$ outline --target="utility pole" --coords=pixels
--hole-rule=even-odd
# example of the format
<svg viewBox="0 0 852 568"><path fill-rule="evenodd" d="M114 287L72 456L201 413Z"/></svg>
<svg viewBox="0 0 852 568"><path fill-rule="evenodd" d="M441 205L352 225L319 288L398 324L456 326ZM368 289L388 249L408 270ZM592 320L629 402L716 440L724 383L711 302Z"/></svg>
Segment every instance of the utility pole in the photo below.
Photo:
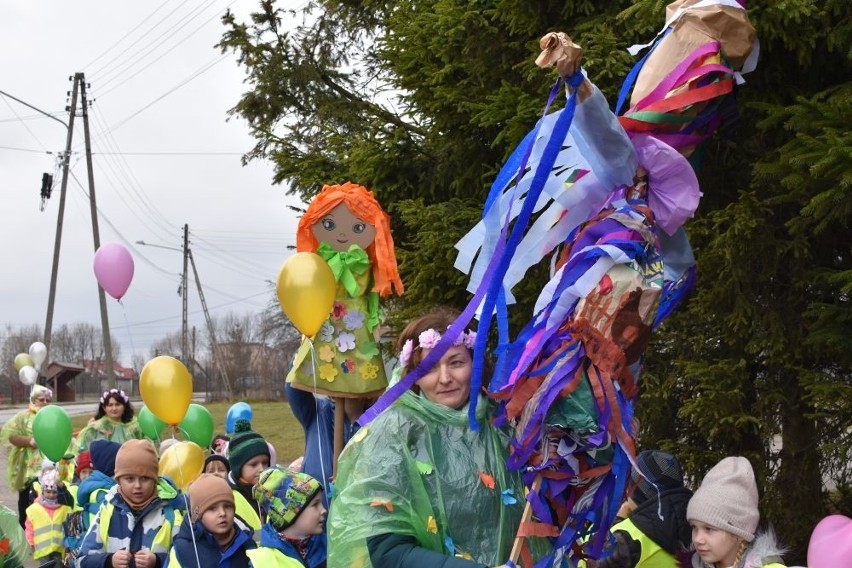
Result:
<svg viewBox="0 0 852 568"><path fill-rule="evenodd" d="M211 350L214 361L218 367L224 384L227 399L231 400L233 395L226 368L221 359L222 356L221 351L218 347L213 323L210 317L206 302L198 275L194 259L190 249L189 254L189 259L191 263L202 307L208 328L211 344Z"/></svg>
<svg viewBox="0 0 852 568"><path fill-rule="evenodd" d="M86 85L83 73L77 73L75 77L80 87L85 144L85 151L87 166L90 208L91 212L94 247L95 253L100 247L100 243L92 159L90 134L88 116L88 106L86 96ZM115 380L110 332L105 293L102 287L98 284L98 291L105 357L107 385L111 388L115 388L116 384Z"/></svg>
<svg viewBox="0 0 852 568"><path fill-rule="evenodd" d="M49 296L44 335L44 342L47 352L46 363L50 363L50 350L53 314L54 308L62 233L67 185L74 125L76 113L78 90L78 82L74 76L70 106L65 109L71 111L67 128L66 144L62 166L62 175L54 249L52 268L49 290Z"/></svg>
<svg viewBox="0 0 852 568"><path fill-rule="evenodd" d="M190 364L188 348L188 271L189 248L188 235L188 224L185 224L183 234L183 268L181 289L182 293L182 320L181 343L181 353L184 364Z"/></svg>

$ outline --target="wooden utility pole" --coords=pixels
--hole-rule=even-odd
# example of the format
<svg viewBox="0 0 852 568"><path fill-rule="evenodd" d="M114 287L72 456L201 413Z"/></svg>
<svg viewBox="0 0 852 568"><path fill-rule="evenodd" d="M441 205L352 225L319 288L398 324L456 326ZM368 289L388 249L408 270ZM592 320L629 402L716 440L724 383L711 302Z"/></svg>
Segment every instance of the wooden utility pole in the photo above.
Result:
<svg viewBox="0 0 852 568"><path fill-rule="evenodd" d="M87 166L90 205L94 246L95 253L100 247L99 230L93 171L90 134L88 116L88 106L86 96L86 85L83 73L76 73L75 78L79 84L81 96L82 114L84 127L85 151ZM112 348L105 292L99 284L98 290L104 349L105 353L106 377L109 388L115 388L116 384L112 354Z"/></svg>
<svg viewBox="0 0 852 568"><path fill-rule="evenodd" d="M67 130L66 145L62 163L62 175L54 249L47 311L44 334L44 342L47 353L45 363L49 365L53 314L56 291L64 215L66 191L68 179L71 149L76 111L78 91L78 82L74 76L70 106L65 109L70 111L70 115Z"/></svg>
<svg viewBox="0 0 852 568"><path fill-rule="evenodd" d="M181 343L181 352L183 363L190 368L191 359L189 359L188 342L188 266L189 254L188 231L188 224L185 224L183 234L183 268L181 288L182 302L182 320Z"/></svg>
<svg viewBox="0 0 852 568"><path fill-rule="evenodd" d="M225 392L227 396L227 400L232 400L233 394L225 365L222 359L222 355L221 351L218 347L214 325L209 313L196 267L193 256L190 249L189 254L189 258L193 271L203 311L206 321L211 344L211 354L215 364L219 367L219 371L225 388Z"/></svg>

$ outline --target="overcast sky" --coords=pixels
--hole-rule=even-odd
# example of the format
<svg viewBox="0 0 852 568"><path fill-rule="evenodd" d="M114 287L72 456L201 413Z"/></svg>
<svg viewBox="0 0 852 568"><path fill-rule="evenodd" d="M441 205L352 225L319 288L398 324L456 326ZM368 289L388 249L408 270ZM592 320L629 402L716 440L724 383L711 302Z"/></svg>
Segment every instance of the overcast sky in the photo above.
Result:
<svg viewBox="0 0 852 568"><path fill-rule="evenodd" d="M219 18L228 6L241 17L257 7L258 0L73 1L0 0L0 89L68 123L68 113L63 111L74 72L85 72L91 105L90 122L101 244L114 241L127 245L135 261L135 276L121 304L107 295L110 328L121 345L121 362L129 366L133 353L149 359L151 343L181 329L181 299L177 293L182 265L181 252L136 245L137 240L180 249L183 224L189 224L191 245L208 306L213 316L260 311L274 291L270 286L294 242L296 217L286 206L300 203L273 184L271 164L256 162L243 168L239 157L253 146L246 124L237 117L226 123L227 113L247 87L233 55L222 56L214 47L224 30ZM0 327L45 325L61 180L56 154L64 149L67 129L60 123L0 95L0 267ZM92 267L94 252L89 204L82 118L76 119L64 221L53 327L85 321L100 327L97 286ZM189 325L202 333L205 325L195 285L190 280ZM43 212L39 210L42 172L55 174L54 191Z"/></svg>

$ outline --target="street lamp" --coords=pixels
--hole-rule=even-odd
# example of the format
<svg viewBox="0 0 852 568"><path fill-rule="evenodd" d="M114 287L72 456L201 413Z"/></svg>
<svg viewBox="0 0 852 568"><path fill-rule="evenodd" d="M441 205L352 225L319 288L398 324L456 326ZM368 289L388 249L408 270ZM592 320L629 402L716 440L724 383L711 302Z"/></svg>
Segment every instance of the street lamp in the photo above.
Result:
<svg viewBox="0 0 852 568"><path fill-rule="evenodd" d="M137 240L139 241L135 241L135 243L141 245L151 247L159 248L176 251L181 252L183 252L182 249L160 245L155 244L147 243L142 240Z"/></svg>

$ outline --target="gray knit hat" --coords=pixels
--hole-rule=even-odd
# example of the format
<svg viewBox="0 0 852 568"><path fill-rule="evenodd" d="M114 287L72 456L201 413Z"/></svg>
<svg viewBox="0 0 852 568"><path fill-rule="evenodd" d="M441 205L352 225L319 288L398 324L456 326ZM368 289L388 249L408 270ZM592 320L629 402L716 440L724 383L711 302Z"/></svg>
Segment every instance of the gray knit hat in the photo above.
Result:
<svg viewBox="0 0 852 568"><path fill-rule="evenodd" d="M636 485L632 498L636 504L640 504L651 498L656 498L659 493L684 486L683 474L682 469L677 459L671 454L665 452L653 450L646 450L637 455L636 464L638 468L631 471L631 479Z"/></svg>
<svg viewBox="0 0 852 568"><path fill-rule="evenodd" d="M689 502L687 509L687 520L702 522L740 537L748 542L752 541L759 521L758 492L752 465L745 457L725 457L707 473L698 489Z"/></svg>

